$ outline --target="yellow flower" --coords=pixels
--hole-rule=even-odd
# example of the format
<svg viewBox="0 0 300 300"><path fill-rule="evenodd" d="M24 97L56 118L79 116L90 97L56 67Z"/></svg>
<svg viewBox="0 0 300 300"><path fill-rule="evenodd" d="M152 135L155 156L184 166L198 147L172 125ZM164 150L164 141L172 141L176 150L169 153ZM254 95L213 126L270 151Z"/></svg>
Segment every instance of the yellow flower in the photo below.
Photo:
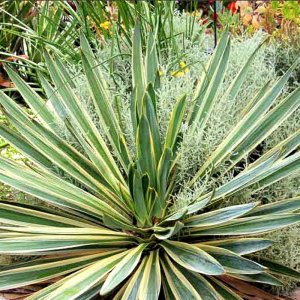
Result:
<svg viewBox="0 0 300 300"><path fill-rule="evenodd" d="M181 69L184 73L188 73L189 72L189 68L187 67L185 62L184 61L180 61L179 64L179 65Z"/></svg>
<svg viewBox="0 0 300 300"><path fill-rule="evenodd" d="M108 21L106 21L100 24L100 28L104 29L105 30L109 30L109 29L111 25L112 24Z"/></svg>
<svg viewBox="0 0 300 300"><path fill-rule="evenodd" d="M199 15L199 11L197 10L193 12L193 15L196 17L200 16Z"/></svg>
<svg viewBox="0 0 300 300"><path fill-rule="evenodd" d="M163 74L163 72L160 68L158 71L159 76L161 77Z"/></svg>
<svg viewBox="0 0 300 300"><path fill-rule="evenodd" d="M180 68L182 68L182 69L186 67L186 63L184 61L180 61L179 64Z"/></svg>
<svg viewBox="0 0 300 300"><path fill-rule="evenodd" d="M182 71L174 71L170 73L172 74L171 75L177 78L183 77L185 73Z"/></svg>

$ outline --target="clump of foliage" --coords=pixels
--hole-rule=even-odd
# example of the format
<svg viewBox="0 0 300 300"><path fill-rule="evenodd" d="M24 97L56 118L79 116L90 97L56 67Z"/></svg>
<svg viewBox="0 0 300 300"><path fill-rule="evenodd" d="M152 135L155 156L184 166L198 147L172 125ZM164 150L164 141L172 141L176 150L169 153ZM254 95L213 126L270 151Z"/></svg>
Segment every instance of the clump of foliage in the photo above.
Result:
<svg viewBox="0 0 300 300"><path fill-rule="evenodd" d="M244 32L244 31L251 34L258 30L262 30L266 32L275 39L284 43L289 44L299 45L300 39L300 4L298 0L284 1L279 1L232 1L226 4L226 6L218 12L218 19L220 24L224 26L229 25L232 31L237 33Z"/></svg>
<svg viewBox="0 0 300 300"><path fill-rule="evenodd" d="M181 22L182 26L179 32L175 30L174 15L177 4L173 1L139 1L135 2L129 1L38 1L30 0L26 1L10 0L5 0L0 5L0 87L5 88L13 88L13 84L9 79L2 67L1 62L9 62L17 68L22 77L28 82L37 81L36 72L38 71L48 75L47 68L44 67L44 61L42 49L46 46L63 60L76 65L80 60L79 33L83 31L91 45L95 46L99 40L104 44L111 41L117 45L126 43L129 49L132 45L130 35L137 21L139 22L141 27L142 43L146 46L147 32L149 28L157 32L158 48L162 51L172 50L176 52L177 46L176 36L180 35L185 38L192 39L195 25L200 17L192 16L185 18L185 22Z"/></svg>
<svg viewBox="0 0 300 300"><path fill-rule="evenodd" d="M218 208L217 203L250 189L253 193L299 171L300 152L294 151L299 143L299 136L293 135L271 149L222 185L215 187L209 183L219 176L216 171L224 162L229 170L235 166L299 107L300 88L289 94L280 104L275 104L294 67L290 69L271 86L264 86L245 107L241 119L206 159L184 183L177 180L180 149L183 133L204 131L211 114L227 69L230 46L229 34L226 30L196 86L194 96L189 102L184 94L177 100L168 118L165 134L161 134L158 118L159 68L155 34L149 33L145 56L143 56L140 28L136 27L133 39L132 66L132 82L130 108L134 150L130 152L119 110L119 100L111 97L109 87L85 36L81 36L82 62L96 116L93 120L74 92L75 84L61 61L45 52L45 60L55 87L40 77L48 98L46 102L10 68L5 68L34 115L30 116L5 94L0 91L0 101L5 113L15 129L0 125L0 135L26 156L31 162L24 166L0 157L1 181L49 203L52 207L24 206L7 203L0 203L1 220L0 253L13 255L24 254L31 256L33 260L9 266L0 272L0 289L10 289L58 278L54 283L31 295L27 299L90 299L97 294L118 299L157 299L161 297L167 299L237 299L246 298L253 289L263 297L271 297L255 287L249 288L247 281L275 285L282 284L274 275L279 274L299 278L299 273L277 263L259 259L253 254L272 245L270 240L254 236L299 223L300 199L285 199L272 205L261 205L257 202ZM237 95L255 56L255 50L224 92L234 99ZM75 143L70 145L61 135L62 125ZM179 196L183 190L190 191L185 200ZM207 184L210 190L198 188Z"/></svg>

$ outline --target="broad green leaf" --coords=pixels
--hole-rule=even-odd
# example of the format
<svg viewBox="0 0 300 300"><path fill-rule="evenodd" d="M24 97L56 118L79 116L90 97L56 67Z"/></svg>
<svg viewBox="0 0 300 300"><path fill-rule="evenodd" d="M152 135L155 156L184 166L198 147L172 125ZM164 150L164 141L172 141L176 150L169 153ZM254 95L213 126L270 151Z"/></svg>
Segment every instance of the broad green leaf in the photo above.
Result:
<svg viewBox="0 0 300 300"><path fill-rule="evenodd" d="M152 139L153 141L153 149L155 161L155 166L157 166L161 157L162 151L161 141L160 138L159 127L157 118L154 105L156 104L152 101L151 97L156 97L155 95L155 91L153 90L152 92L154 95L150 95L152 89L153 89L150 84L148 87L148 91L144 96L143 102L144 108L144 113L147 118L148 121Z"/></svg>
<svg viewBox="0 0 300 300"><path fill-rule="evenodd" d="M154 205L153 214L155 216L161 216L165 207L166 197L167 185L170 169L172 157L172 152L170 148L165 148L159 162L157 169L157 190L158 196L156 201Z"/></svg>
<svg viewBox="0 0 300 300"><path fill-rule="evenodd" d="M217 200L233 194L244 189L267 175L265 174L272 173L270 171L279 154L274 152L273 156L269 157L266 161L262 161L260 164L253 168L247 168L237 176L223 185L216 189L212 198L212 202Z"/></svg>
<svg viewBox="0 0 300 300"><path fill-rule="evenodd" d="M287 81L290 76L294 66L292 66L269 90L238 123L231 131L228 135L220 144L217 148L211 155L206 162L200 169L189 183L190 186L194 184L198 178L204 175L207 169L211 166L217 167L223 160L229 156L240 143L248 139L249 136L252 131L259 126L264 116L270 108L271 106L280 94L283 88Z"/></svg>
<svg viewBox="0 0 300 300"><path fill-rule="evenodd" d="M143 271L143 275L142 279L140 283L139 294L139 299L150 300L157 300L159 296L160 292L161 284L161 273L159 259L159 254L158 250L154 251L151 251L147 257L146 258L146 262L145 267Z"/></svg>
<svg viewBox="0 0 300 300"><path fill-rule="evenodd" d="M223 298L225 300L243 300L239 295L235 293L227 286L220 281L213 277L210 277L207 279L218 292Z"/></svg>
<svg viewBox="0 0 300 300"><path fill-rule="evenodd" d="M153 228L154 234L153 234L156 238L160 240L164 240L168 239L173 236L177 234L184 226L184 224L178 221L177 220L173 227L162 227L154 226Z"/></svg>
<svg viewBox="0 0 300 300"><path fill-rule="evenodd" d="M59 98L59 97L56 91L55 90L45 78L42 74L39 74L39 78L41 82L41 84L46 94L48 99L47 101L51 104L53 109L53 113L57 115L57 118L63 121L67 118L67 114L65 109Z"/></svg>
<svg viewBox="0 0 300 300"><path fill-rule="evenodd" d="M162 276L162 285L165 299L167 300L171 300L174 299L173 292L172 294L171 288L166 279L165 276Z"/></svg>
<svg viewBox="0 0 300 300"><path fill-rule="evenodd" d="M154 36L151 30L148 36L145 61L146 65L146 80L148 84L150 81L154 85L155 81L158 71L158 62L155 37Z"/></svg>
<svg viewBox="0 0 300 300"><path fill-rule="evenodd" d="M125 287L124 291L121 296L120 294L119 300L120 299L124 300L137 299L138 299L138 295L140 288L141 281L144 273L144 270L146 262L146 258L144 258L137 270L135 272L128 281L128 283ZM117 299L113 299L116 300L118 299L117 297Z"/></svg>
<svg viewBox="0 0 300 300"><path fill-rule="evenodd" d="M126 142L123 145L123 147L119 147L119 142L124 140L119 137L122 135L121 130L109 99L111 97L108 92L108 89L105 83L103 76L99 67L95 66L96 59L89 45L87 40L82 33L80 37L83 54L82 59L83 65L88 82L89 87L92 97L95 108L98 115L103 124L103 126L110 141L114 148L125 171L127 171L127 167L130 161L129 152L128 153Z"/></svg>
<svg viewBox="0 0 300 300"><path fill-rule="evenodd" d="M195 246L186 243L174 241L164 241L160 244L170 257L179 264L184 267L192 271L197 272L208 275L219 275L224 274L224 270L220 263L216 260L210 255L204 251Z"/></svg>
<svg viewBox="0 0 300 300"><path fill-rule="evenodd" d="M73 226L78 227L93 227L93 226L83 221L78 221L71 218L61 217L61 216L43 212L41 212L35 209L30 209L17 206L13 204L4 203L0 203L0 222L6 224L21 226L44 226L69 227Z"/></svg>
<svg viewBox="0 0 300 300"><path fill-rule="evenodd" d="M39 252L52 251L54 250L59 251L67 249L71 249L89 245L95 245L98 247L109 248L124 247L134 243L129 241L127 237L117 236L95 235L91 236L71 235L58 235L36 234L32 235L24 234L20 236L5 238L1 239L0 253L5 254L38 254Z"/></svg>
<svg viewBox="0 0 300 300"><path fill-rule="evenodd" d="M195 121L196 117L199 113L199 109L203 98L208 86L217 70L221 59L224 54L224 50L228 44L229 38L229 32L227 28L222 34L219 41L217 46L207 66L207 70L204 70L195 89L195 93L193 97L193 104L191 112L190 110L189 124L191 125Z"/></svg>
<svg viewBox="0 0 300 300"><path fill-rule="evenodd" d="M55 126L56 120L51 112L47 107L46 102L46 101L41 98L24 80L22 80L20 76L9 67L5 67L6 71L14 83L16 87L24 99L27 104L29 105L33 112L43 123L45 125L52 130Z"/></svg>
<svg viewBox="0 0 300 300"><path fill-rule="evenodd" d="M182 96L176 103L172 111L167 130L166 135L165 146L163 147L167 148L170 148L173 152L176 140L182 124L186 105L186 96Z"/></svg>
<svg viewBox="0 0 300 300"><path fill-rule="evenodd" d="M138 219L141 223L141 225L144 225L145 223L149 224L147 205L143 188L142 178L140 172L137 170L134 171L133 180L133 192L134 204L136 215Z"/></svg>
<svg viewBox="0 0 300 300"><path fill-rule="evenodd" d="M212 241L208 242L204 242L205 245L210 245L215 246L226 249L235 253L239 255L244 255L253 253L267 248L271 246L272 245L272 241L267 239L253 238L238 238L236 239L229 239Z"/></svg>
<svg viewBox="0 0 300 300"><path fill-rule="evenodd" d="M255 167L263 161L267 160L270 157L274 155L274 153L278 152L279 153L278 158L284 158L286 157L300 145L300 129L299 129L292 134L277 145L275 146L264 154L248 167L253 168Z"/></svg>
<svg viewBox="0 0 300 300"><path fill-rule="evenodd" d="M262 175L263 175L261 179L254 182L252 187L251 188L253 192L260 190L280 180L288 176L291 176L298 173L300 169L300 151L299 151L294 154L293 154L282 160L280 160L273 165L270 169L265 171Z"/></svg>
<svg viewBox="0 0 300 300"><path fill-rule="evenodd" d="M105 258L113 255L117 253L116 251L108 251L98 254L90 255L71 258L59 258L44 260L38 260L28 263L17 265L16 266L12 265L10 270L0 271L0 288L1 290L18 288L19 287L36 283L42 282L49 279L64 275L74 271L82 268L95 262Z"/></svg>
<svg viewBox="0 0 300 300"><path fill-rule="evenodd" d="M272 203L266 204L258 207L254 209L247 214L247 216L259 216L275 214L286 213L293 212L299 210L300 210L300 196L295 198L287 199L283 200Z"/></svg>
<svg viewBox="0 0 300 300"><path fill-rule="evenodd" d="M192 204L185 208L180 210L179 212L174 215L176 216L181 215L182 212L184 212L188 215L195 213L199 211L209 204L214 193L212 193L209 195L204 197L199 200L196 200L195 203Z"/></svg>
<svg viewBox="0 0 300 300"><path fill-rule="evenodd" d="M276 274L286 276L295 279L299 281L300 279L300 272L297 271L293 269L283 265L266 259L260 258L259 257L258 261L268 268L269 272Z"/></svg>
<svg viewBox="0 0 300 300"><path fill-rule="evenodd" d="M1 230L9 231L17 233L42 234L49 235L63 235L65 236L70 235L70 237L74 236L77 239L75 236L82 235L90 237L91 236L95 236L102 237L106 236L113 237L125 237L129 240L132 240L132 236L120 231L116 231L108 229L104 227L92 228L85 228L71 227L63 228L65 227L45 226L40 227L36 226L18 227L15 226L11 227L6 226L0 226Z"/></svg>
<svg viewBox="0 0 300 300"><path fill-rule="evenodd" d="M162 260L161 258L161 264L164 272L164 276L169 286L169 296L173 299L179 300L184 299L203 300L192 285L171 261L166 254ZM172 292L172 297L171 295Z"/></svg>
<svg viewBox="0 0 300 300"><path fill-rule="evenodd" d="M128 220L105 202L77 187L50 173L46 173L46 177L20 165L12 162L3 158L0 158L0 170L3 170L0 174L0 181L8 184L20 190L59 206L68 207L75 210L83 211L98 217L102 217L103 211L117 219L123 220L123 222L128 223Z"/></svg>
<svg viewBox="0 0 300 300"><path fill-rule="evenodd" d="M70 117L72 122L78 126L79 130L79 135L84 136L87 141L93 148L98 159L102 164L96 166L102 169L102 174L108 175L112 174L122 182L123 178L112 156L112 155L86 110L83 108L71 87L67 78L63 75L66 70L58 63L53 61L49 54L45 52L44 54L47 66L52 79L53 80L60 95L63 103Z"/></svg>
<svg viewBox="0 0 300 300"><path fill-rule="evenodd" d="M26 299L30 300L45 300L47 296L60 286L67 281L72 277L76 276L77 274L81 272L81 270L78 271L73 273L69 275L67 275L62 279L59 280L36 292L35 292Z"/></svg>
<svg viewBox="0 0 300 300"><path fill-rule="evenodd" d="M141 25L137 24L135 27L133 36L132 55L132 64L133 88L135 89L135 93L133 101L134 111L132 118L135 118L136 114L141 117L142 109L142 100L146 85L146 81L145 77L146 77L143 58L142 55L141 32Z"/></svg>
<svg viewBox="0 0 300 300"><path fill-rule="evenodd" d="M50 169L53 167L53 163L30 144L29 141L13 130L6 126L2 124L0 124L0 136L17 149L26 157L30 159L38 164L43 166L48 169Z"/></svg>
<svg viewBox="0 0 300 300"><path fill-rule="evenodd" d="M252 210L253 208L259 204L260 203L254 203L239 205L231 206L224 208L223 208L209 212L197 215L194 216L189 218L184 221L185 226L190 227L194 227L211 226L224 223L231 220L241 216Z"/></svg>
<svg viewBox="0 0 300 300"><path fill-rule="evenodd" d="M175 266L182 272L182 273L185 277L196 290L203 300L224 300L218 293L212 285L201 275L200 274L188 271L184 268L178 265Z"/></svg>
<svg viewBox="0 0 300 300"><path fill-rule="evenodd" d="M262 273L258 274L250 274L246 275L238 274L230 274L230 276L237 278L244 281L253 282L262 283L270 285L279 286L283 286L283 282L280 281L280 280L273 276L267 273Z"/></svg>
<svg viewBox="0 0 300 300"><path fill-rule="evenodd" d="M48 300L65 300L66 298L69 300L77 299L85 292L89 290L92 286L98 282L118 264L118 262L131 250L128 250L112 256L101 260L90 265L79 272L74 276L72 276L67 280L60 286L52 292L45 298Z"/></svg>
<svg viewBox="0 0 300 300"><path fill-rule="evenodd" d="M266 268L259 264L248 259L242 257L229 250L213 246L203 245L200 243L196 245L201 249L208 253L218 261L222 265L226 272L230 273L239 274L258 274L264 272Z"/></svg>
<svg viewBox="0 0 300 300"><path fill-rule="evenodd" d="M223 52L221 56L217 66L212 76L208 81L204 81L207 86L205 89L200 91L205 93L203 95L199 95L196 101L194 108L192 117L193 121L191 125L190 131L193 133L196 129L200 130L204 130L206 124L212 112L215 103L217 99L218 92L220 91L222 81L223 81L227 68L229 58L230 50L230 41L228 38L226 45L222 50Z"/></svg>
<svg viewBox="0 0 300 300"><path fill-rule="evenodd" d="M247 217L234 220L230 221L226 224L204 229L196 228L191 229L191 234L200 236L205 235L238 235L259 234L277 229L280 229L293 224L300 222L300 214L283 214L279 215L263 216L251 217Z"/></svg>
<svg viewBox="0 0 300 300"><path fill-rule="evenodd" d="M3 107L5 112L6 113L12 116L18 117L19 122L21 122L24 124L29 124L30 122L29 116L23 111L25 110L21 109L19 105L4 93L5 92L0 91L0 103Z"/></svg>
<svg viewBox="0 0 300 300"><path fill-rule="evenodd" d="M149 123L145 115L142 115L138 126L138 130L136 142L138 161L140 167L143 174L148 174L150 181L150 186L155 188L156 180L156 169L153 139L151 133Z"/></svg>
<svg viewBox="0 0 300 300"><path fill-rule="evenodd" d="M246 140L245 140L234 150L234 154L230 157L230 161L232 162L231 166L233 166L248 153L251 151L259 144L286 120L300 105L299 99L300 95L300 87L288 96L278 105L264 116L259 125L255 130L250 133Z"/></svg>
<svg viewBox="0 0 300 300"><path fill-rule="evenodd" d="M88 290L84 292L84 293L80 295L80 300L88 300L93 299L93 298L98 296L104 281L102 278L99 282L92 287ZM40 298L39 300L41 300Z"/></svg>
<svg viewBox="0 0 300 300"><path fill-rule="evenodd" d="M133 271L140 261L141 256L143 251L147 246L147 244L141 244L135 248L129 250L128 254L117 264L113 270L108 276L103 285L100 292L101 295L105 295L111 291L129 276Z"/></svg>

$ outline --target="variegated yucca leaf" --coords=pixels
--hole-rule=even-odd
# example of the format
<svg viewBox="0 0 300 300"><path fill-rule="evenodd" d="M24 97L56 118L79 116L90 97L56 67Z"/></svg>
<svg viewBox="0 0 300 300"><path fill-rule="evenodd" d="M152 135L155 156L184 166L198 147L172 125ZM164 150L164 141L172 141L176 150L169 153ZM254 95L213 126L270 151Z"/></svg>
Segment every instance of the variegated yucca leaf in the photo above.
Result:
<svg viewBox="0 0 300 300"><path fill-rule="evenodd" d="M199 80L192 102L184 95L178 99L171 112L165 136L162 136L158 119L157 104L159 100L158 57L156 46L156 35L150 32L144 53L142 46L140 29L137 25L133 36L131 118L135 144L135 153L131 153L128 141L119 119L108 84L85 36L81 35L82 63L98 124L93 119L74 91L74 84L67 69L61 61L45 51L45 58L52 83L40 77L47 99L37 93L11 69L5 68L30 110L30 114L4 93L0 91L0 104L12 126L0 125L0 135L28 159L24 165L0 157L0 181L44 201L43 206L25 205L8 202L0 202L0 254L29 256L33 259L4 267L0 272L0 290L7 290L52 280L51 284L29 296L29 300L55 300L90 299L97 294L110 299L138 299L143 300L172 299L237 300L243 298L238 286L239 282L281 284L276 274L300 279L299 273L284 266L256 257L254 253L271 246L272 242L261 235L270 231L298 223L300 219L300 196L261 206L259 202L218 208L217 203L246 189L256 191L300 170L299 131L295 132L225 183L212 190L199 194L186 206L176 210L173 202L183 185L193 191L197 181L221 175L215 171L224 162L229 171L265 139L300 106L300 87L280 102L276 101L296 64L272 85L266 86L256 94L242 113L241 119L189 181L180 185L176 179L178 159L183 125L189 130L204 130L215 105L220 84L226 72L230 50L230 33L226 30ZM226 93L232 98L236 97L255 56L257 48L233 81ZM61 125L77 143L76 147L60 135Z"/></svg>

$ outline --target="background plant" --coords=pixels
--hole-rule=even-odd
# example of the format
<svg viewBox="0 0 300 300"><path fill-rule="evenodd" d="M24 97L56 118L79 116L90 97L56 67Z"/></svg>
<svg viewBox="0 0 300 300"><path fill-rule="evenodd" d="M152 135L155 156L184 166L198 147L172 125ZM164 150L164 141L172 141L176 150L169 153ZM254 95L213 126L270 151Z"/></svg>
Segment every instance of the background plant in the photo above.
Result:
<svg viewBox="0 0 300 300"><path fill-rule="evenodd" d="M174 30L174 24L173 20L176 7L176 1L156 1L152 3L148 1L139 1L135 3L128 1L34 1L14 1L4 1L1 5L1 34L0 38L1 44L0 53L3 60L9 58L13 65L17 66L22 77L28 82L37 82L36 71L42 72L48 76L43 59L42 50L45 46L62 59L71 64L77 64L80 59L79 38L79 32L83 31L92 46L96 46L97 41L101 40L104 47L109 40L118 45L126 43L129 48L131 47L131 33L137 21L141 24L141 31L143 47L146 47L146 33L149 28L156 33L159 47L161 51L177 51L177 41L176 36L180 35L182 39L197 39L194 30L195 23L200 19L200 13L185 19L185 23L179 32ZM2 73L2 87L12 87L3 69Z"/></svg>

